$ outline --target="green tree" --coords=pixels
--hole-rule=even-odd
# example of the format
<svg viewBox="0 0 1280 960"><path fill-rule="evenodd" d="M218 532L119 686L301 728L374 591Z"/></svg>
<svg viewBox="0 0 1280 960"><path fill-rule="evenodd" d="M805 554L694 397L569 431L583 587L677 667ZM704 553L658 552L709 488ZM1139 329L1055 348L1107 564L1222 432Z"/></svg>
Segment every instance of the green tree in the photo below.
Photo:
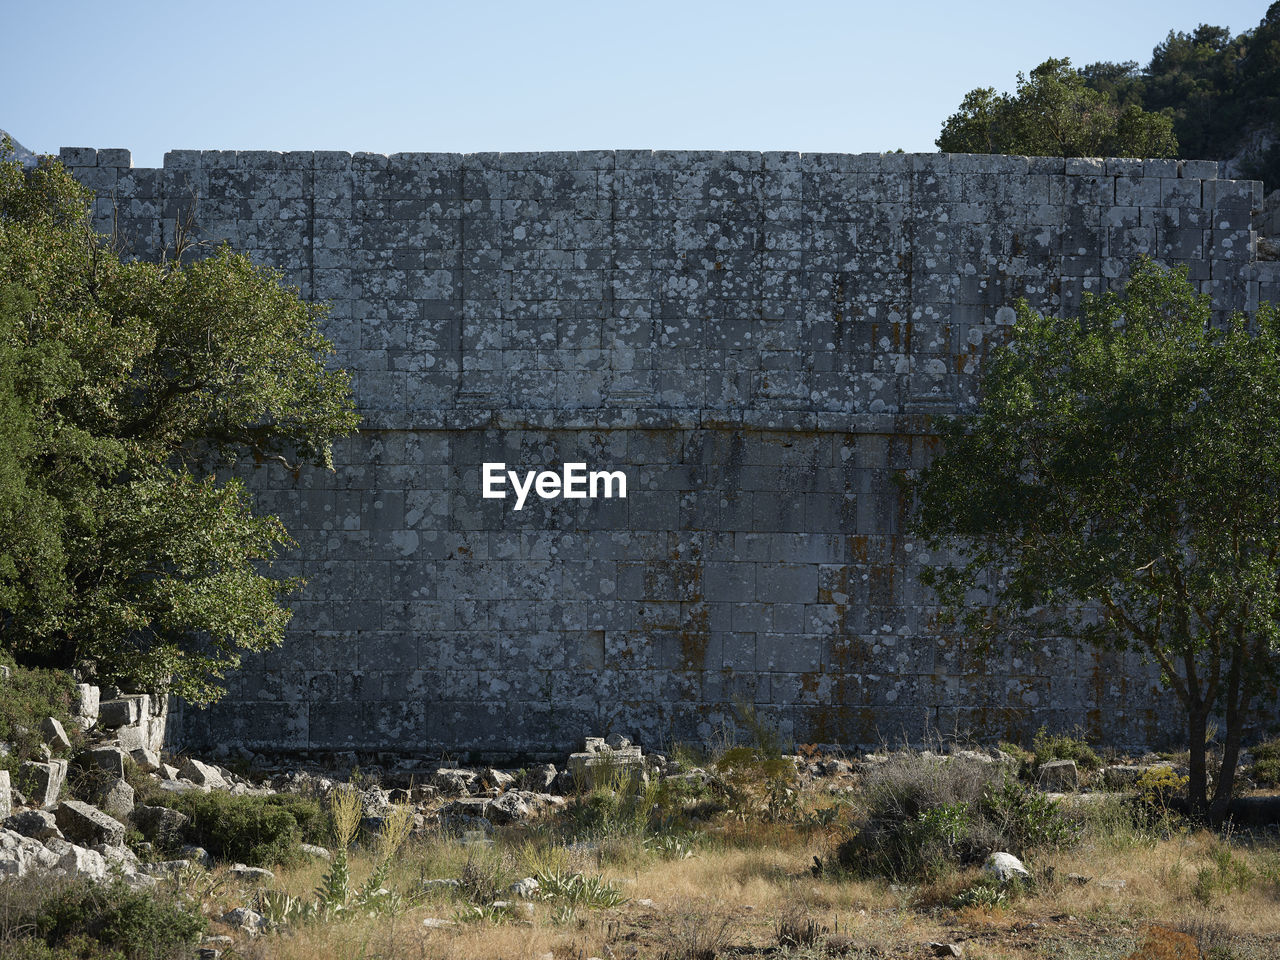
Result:
<svg viewBox="0 0 1280 960"><path fill-rule="evenodd" d="M1190 752L1190 800L1195 813L1220 820L1231 796L1241 741L1253 707L1272 698L1280 657L1280 315L1268 304L1249 321L1237 314L1223 328L1212 324L1209 298L1195 293L1185 274L1142 261L1135 267L1124 293L1085 298L1079 319L1042 316L1020 302L1010 342L989 355L976 409L939 426L945 451L909 482L916 497L915 532L945 558L923 577L938 591L947 619L983 642L1050 636L1072 637L1107 649L1137 649L1156 663L1185 711ZM1221 772L1210 794L1206 766L1206 732L1217 714L1225 720Z"/></svg>
<svg viewBox="0 0 1280 960"><path fill-rule="evenodd" d="M1176 155L1177 145L1169 115L1147 112L1135 103L1119 104L1114 96L1086 85L1085 78L1064 59L1049 59L1031 71L1030 78L1018 73L1016 94L998 93L992 88L978 88L965 95L958 112L948 118L936 143L943 152L992 153L1063 157L1100 156L1166 157Z"/></svg>
<svg viewBox="0 0 1280 960"><path fill-rule="evenodd" d="M289 616L282 599L298 584L271 576L270 561L291 541L277 517L254 515L251 496L239 480L217 478L242 457L331 466L330 442L356 427L347 375L326 365L332 348L318 330L323 311L280 285L279 276L224 248L197 262L125 263L88 226L90 195L53 160L27 170L0 154L0 644L28 663L89 666L100 678L171 690L200 703L220 694L218 682L246 650L261 650L281 641Z"/></svg>
<svg viewBox="0 0 1280 960"><path fill-rule="evenodd" d="M1233 36L1229 28L1202 24L1191 32L1173 31L1153 50L1149 63L1141 69L1136 62L1090 64L1079 71L1087 86L1125 105L1170 115L1181 158L1234 160L1241 174L1273 185L1280 181L1280 2L1274 2L1256 27Z"/></svg>

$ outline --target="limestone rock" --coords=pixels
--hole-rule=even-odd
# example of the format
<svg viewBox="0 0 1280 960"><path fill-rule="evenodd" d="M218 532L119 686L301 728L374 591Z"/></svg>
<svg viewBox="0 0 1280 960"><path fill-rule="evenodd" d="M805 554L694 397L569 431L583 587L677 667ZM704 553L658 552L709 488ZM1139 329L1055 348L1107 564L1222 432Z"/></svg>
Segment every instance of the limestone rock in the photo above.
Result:
<svg viewBox="0 0 1280 960"><path fill-rule="evenodd" d="M1022 861L1015 856L1006 852L995 852L990 855L984 864L983 870L1002 883L1017 879L1029 879L1030 875Z"/></svg>
<svg viewBox="0 0 1280 960"><path fill-rule="evenodd" d="M123 778L125 771L125 760L126 754L118 745L108 744L93 747L82 753L77 757L78 766L88 769L100 769L115 778Z"/></svg>
<svg viewBox="0 0 1280 960"><path fill-rule="evenodd" d="M332 861L332 855L330 851L324 847L307 843L302 843L298 845L300 850L305 855L328 862Z"/></svg>
<svg viewBox="0 0 1280 960"><path fill-rule="evenodd" d="M193 845L182 846L179 852L181 858L196 862L208 869L212 869L214 865L214 859L204 848Z"/></svg>
<svg viewBox="0 0 1280 960"><path fill-rule="evenodd" d="M58 828L54 814L45 810L29 810L7 817L3 823L3 827L22 835L42 842L54 837L61 838L62 834Z"/></svg>
<svg viewBox="0 0 1280 960"><path fill-rule="evenodd" d="M1073 792L1079 788L1079 777L1076 763L1072 760L1053 760L1041 765L1039 773L1039 788L1045 792L1061 793Z"/></svg>
<svg viewBox="0 0 1280 960"><path fill-rule="evenodd" d="M100 706L100 692L97 686L89 684L77 684L77 696L71 711L73 717L85 732L90 729L97 723Z"/></svg>
<svg viewBox="0 0 1280 960"><path fill-rule="evenodd" d="M68 764L66 760L49 760L45 762L26 761L21 764L21 780L30 792L29 800L32 805L47 808L57 803L61 788L65 780Z"/></svg>
<svg viewBox="0 0 1280 960"><path fill-rule="evenodd" d="M161 763L158 754L151 750L144 748L141 748L130 751L130 756L138 767L145 772L154 772L160 769Z"/></svg>
<svg viewBox="0 0 1280 960"><path fill-rule="evenodd" d="M46 745L55 750L70 750L71 743L61 723L56 717L48 716L41 723L41 734Z"/></svg>
<svg viewBox="0 0 1280 960"><path fill-rule="evenodd" d="M521 786L525 789L537 792L544 792L550 789L554 782L558 772L554 764L543 763L530 766L526 771Z"/></svg>
<svg viewBox="0 0 1280 960"><path fill-rule="evenodd" d="M505 790L514 784L515 780L514 776L494 768L489 768L484 771L482 779L486 783L501 790Z"/></svg>
<svg viewBox="0 0 1280 960"><path fill-rule="evenodd" d="M195 784L213 789L225 789L228 785L221 773L213 767L193 758L188 758L179 769L179 776L188 780Z"/></svg>
<svg viewBox="0 0 1280 960"><path fill-rule="evenodd" d="M270 883L276 878L273 872L264 868L252 867L240 863L232 865L229 872L239 879L254 883Z"/></svg>
<svg viewBox="0 0 1280 960"><path fill-rule="evenodd" d="M246 907L238 907L224 914L219 918L220 922L234 929L240 930L253 937L265 929L266 921L260 914Z"/></svg>
<svg viewBox="0 0 1280 960"><path fill-rule="evenodd" d="M125 828L123 824L94 807L81 801L68 800L60 803L55 812L58 827L69 840L87 845L102 843L111 846L117 846L123 842Z"/></svg>
<svg viewBox="0 0 1280 960"><path fill-rule="evenodd" d="M8 817L12 811L12 790L9 771L5 770L0 770L0 818Z"/></svg>
<svg viewBox="0 0 1280 960"><path fill-rule="evenodd" d="M116 778L100 786L94 793L94 799L97 806L104 812L117 819L126 819L135 806L135 791L123 778Z"/></svg>
<svg viewBox="0 0 1280 960"><path fill-rule="evenodd" d="M513 823L525 820L531 815L531 808L519 793L511 792L488 802L484 816L492 822L499 825Z"/></svg>
<svg viewBox="0 0 1280 960"><path fill-rule="evenodd" d="M50 869L57 866L59 855L49 850L37 840L23 836L11 830L0 828L0 877L9 876L21 877L33 869Z"/></svg>
<svg viewBox="0 0 1280 960"><path fill-rule="evenodd" d="M107 876L108 868L106 860L99 852L79 846L69 845L69 848L60 857L57 864L59 868L71 874L96 881L103 880Z"/></svg>
<svg viewBox="0 0 1280 960"><path fill-rule="evenodd" d="M98 726L108 729L114 729L136 723L142 718L141 699L135 696L131 696L99 702Z"/></svg>
<svg viewBox="0 0 1280 960"><path fill-rule="evenodd" d="M130 818L135 827L149 840L162 846L172 846L180 837L183 830L190 821L188 816L176 810L161 806L138 805L131 810Z"/></svg>
<svg viewBox="0 0 1280 960"><path fill-rule="evenodd" d="M512 884L510 888L511 892L517 899L529 901L537 899L539 893L540 885L537 879L532 877L526 877Z"/></svg>
<svg viewBox="0 0 1280 960"><path fill-rule="evenodd" d="M442 768L437 770L433 778L433 785L438 788L443 796L457 797L469 795L473 791L473 787L477 785L478 778L475 772L468 770L456 768Z"/></svg>

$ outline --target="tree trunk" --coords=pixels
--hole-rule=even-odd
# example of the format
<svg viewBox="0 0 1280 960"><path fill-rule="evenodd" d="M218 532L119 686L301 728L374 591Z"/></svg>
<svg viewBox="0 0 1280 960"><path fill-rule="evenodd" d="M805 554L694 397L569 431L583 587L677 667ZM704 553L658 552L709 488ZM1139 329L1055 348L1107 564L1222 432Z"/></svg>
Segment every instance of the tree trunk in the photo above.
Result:
<svg viewBox="0 0 1280 960"><path fill-rule="evenodd" d="M1207 785L1206 738L1208 711L1203 704L1196 702L1188 707L1189 757L1188 804L1192 818L1198 821L1203 821L1209 816L1209 809Z"/></svg>
<svg viewBox="0 0 1280 960"><path fill-rule="evenodd" d="M1209 812L1210 822L1216 826L1225 821L1233 792L1247 703L1242 705L1242 692L1243 651L1237 648L1233 656L1224 693L1225 709L1225 732L1222 763Z"/></svg>

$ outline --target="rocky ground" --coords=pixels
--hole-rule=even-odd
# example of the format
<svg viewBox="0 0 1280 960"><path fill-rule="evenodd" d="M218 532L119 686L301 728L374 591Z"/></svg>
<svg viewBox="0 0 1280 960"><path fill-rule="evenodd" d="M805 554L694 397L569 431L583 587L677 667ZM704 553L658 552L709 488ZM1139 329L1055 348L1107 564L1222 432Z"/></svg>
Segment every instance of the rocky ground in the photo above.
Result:
<svg viewBox="0 0 1280 960"><path fill-rule="evenodd" d="M301 851L313 866L280 878L268 866L216 861L205 848L177 843L189 822L186 814L163 804L166 796L217 792L240 797L302 796L331 807L336 792L355 795L363 848L372 851L400 817L420 867L407 898L382 887L360 901L402 912L417 903L416 929L462 943L478 921L501 930L520 923L541 931L563 925L586 884L595 884L596 907L614 910L614 941L656 950L670 933L671 904L632 886L581 870L549 873L520 867L549 856L606 867L608 844L625 834L645 856L678 863L699 856L709 865L719 856L731 872L735 861L715 845L739 834L767 846L773 835L791 888L807 876L840 889L831 855L845 812L857 806L863 781L900 755L889 751L844 755L816 750L761 761L758 751L741 762L647 753L624 737L591 738L561 762L502 768L384 757L270 758L242 751L201 758L162 754L163 709L149 697L82 686L73 720L84 734L71 760L54 757L72 746L66 730L54 716L41 723L42 747L17 765L15 778L0 770L0 878L82 878L100 884L120 882L135 890L193 888L194 878L213 875L229 882L217 896L194 897L213 924L198 953L204 959L278 940L276 934L304 925L306 896L289 888L333 880L335 853L346 871L346 848L303 843ZM1133 794L1159 769L1177 778L1177 762L1151 755L1084 771L1070 758L1036 763L1032 791L1072 809L1100 806ZM1007 908L1006 886L1067 884L1120 896L1126 880L1041 864L1031 870L1009 851L996 850L968 878L996 910ZM821 944L827 955L838 955L840 896L821 895L836 905L835 927L811 916L789 933L780 914L771 921L775 953ZM999 750L949 745L934 753L913 751L916 760L1028 775L1027 759ZM1018 925L996 923L1004 942L1026 941L1029 956L1055 937L1082 927L1076 916L1063 912ZM925 955L960 956L967 941L973 951L981 925L921 924L916 945ZM613 797L645 797L644 826L626 829ZM1276 799L1269 796L1244 799L1241 820L1274 821ZM420 851L446 843L463 864L446 870ZM486 886L467 878L478 857L489 856L494 880ZM905 901L916 886L888 883L880 895ZM539 856L511 853L516 842L543 846ZM604 803L614 820L589 820L593 805ZM726 917L742 906L737 893L725 896ZM666 831L651 814L660 808L671 810ZM524 956L544 941L533 938L516 952ZM749 911L734 922L750 930ZM1270 895L1280 900L1280 881Z"/></svg>

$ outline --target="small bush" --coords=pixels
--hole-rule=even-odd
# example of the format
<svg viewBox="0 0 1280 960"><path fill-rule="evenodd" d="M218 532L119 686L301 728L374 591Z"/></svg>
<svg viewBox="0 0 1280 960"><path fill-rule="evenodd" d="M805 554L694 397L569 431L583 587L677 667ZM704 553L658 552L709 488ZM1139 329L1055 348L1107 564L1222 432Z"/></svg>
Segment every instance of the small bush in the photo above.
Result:
<svg viewBox="0 0 1280 960"><path fill-rule="evenodd" d="M1258 782L1274 787L1280 787L1280 738L1276 738L1257 745L1253 750L1254 761L1250 771L1251 777Z"/></svg>
<svg viewBox="0 0 1280 960"><path fill-rule="evenodd" d="M1102 764L1101 758L1082 736L1074 736L1067 734L1050 734L1042 727L1033 740L1034 767L1038 770L1045 763L1055 760L1073 760L1081 770L1090 771L1100 768Z"/></svg>
<svg viewBox="0 0 1280 960"><path fill-rule="evenodd" d="M0 759L0 768L14 771L22 759L36 755L43 740L40 727L46 717L53 716L61 722L74 748L83 735L78 724L71 720L70 711L77 688L72 677L64 671L48 669L32 669L17 667L11 659L0 652L0 664L10 667L11 675L4 685L4 696L0 698L0 741L15 744L15 750L6 757Z"/></svg>
<svg viewBox="0 0 1280 960"><path fill-rule="evenodd" d="M0 942L5 956L60 960L65 957L98 960L152 960L190 956L192 946L206 930L206 921L198 913L190 912L177 901L154 891L132 891L121 881L106 886L80 880L50 889L12 891L0 914Z"/></svg>
<svg viewBox="0 0 1280 960"><path fill-rule="evenodd" d="M299 859L299 842L325 842L326 819L318 803L311 799L289 794L266 796L233 796L224 792L214 791L206 794L193 791L175 795L165 795L160 802L187 815L191 821L184 829L183 837L186 842L202 846L217 860L241 862L253 866L267 866L290 863Z"/></svg>
<svg viewBox="0 0 1280 960"><path fill-rule="evenodd" d="M841 867L859 876L915 880L934 880L959 866L980 862L997 849L1019 854L1042 847L1064 845L1075 839L1077 833L1053 802L1013 780L997 766L968 760L902 752L875 766L864 776L866 811L854 834L837 848L836 859Z"/></svg>

